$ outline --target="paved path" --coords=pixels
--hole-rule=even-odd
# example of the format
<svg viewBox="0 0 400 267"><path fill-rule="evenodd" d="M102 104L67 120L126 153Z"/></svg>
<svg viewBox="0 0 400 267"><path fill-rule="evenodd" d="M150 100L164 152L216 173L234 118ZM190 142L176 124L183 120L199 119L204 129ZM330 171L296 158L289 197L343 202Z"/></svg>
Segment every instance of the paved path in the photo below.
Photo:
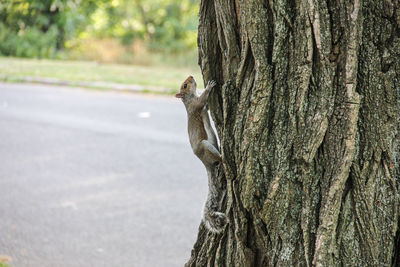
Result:
<svg viewBox="0 0 400 267"><path fill-rule="evenodd" d="M182 103L171 97L156 97L122 93L105 92L29 84L0 84L0 254L12 257L11 267L37 267L80 266L84 267L119 266L157 267L182 266L189 257L192 246L195 240L207 189L206 173L200 162L191 152L186 131L186 115Z"/></svg>

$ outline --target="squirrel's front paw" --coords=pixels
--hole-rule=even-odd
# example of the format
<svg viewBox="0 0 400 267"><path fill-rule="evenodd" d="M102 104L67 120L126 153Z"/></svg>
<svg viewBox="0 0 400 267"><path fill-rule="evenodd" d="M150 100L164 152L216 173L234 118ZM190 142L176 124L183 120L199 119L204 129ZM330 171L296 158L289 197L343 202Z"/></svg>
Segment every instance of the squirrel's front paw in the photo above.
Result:
<svg viewBox="0 0 400 267"><path fill-rule="evenodd" d="M214 86L215 88L215 86L217 83L213 80L209 81L208 80L207 87L207 88L211 90Z"/></svg>

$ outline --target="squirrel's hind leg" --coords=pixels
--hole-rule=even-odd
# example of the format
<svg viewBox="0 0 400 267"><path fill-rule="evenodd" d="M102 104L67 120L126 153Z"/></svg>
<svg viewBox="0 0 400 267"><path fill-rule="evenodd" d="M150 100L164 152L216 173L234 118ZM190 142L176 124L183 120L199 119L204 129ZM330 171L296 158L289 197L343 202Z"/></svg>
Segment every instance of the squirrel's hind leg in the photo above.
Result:
<svg viewBox="0 0 400 267"><path fill-rule="evenodd" d="M214 233L220 233L223 231L224 227L227 223L227 219L225 214L221 212L213 211L210 210L206 207L204 211L203 220L204 223L207 229Z"/></svg>
<svg viewBox="0 0 400 267"><path fill-rule="evenodd" d="M222 162L222 158L220 152L207 140L202 140L199 145L200 145L202 150L203 150L203 158L201 159L205 165L209 165L210 166L215 164L216 163Z"/></svg>

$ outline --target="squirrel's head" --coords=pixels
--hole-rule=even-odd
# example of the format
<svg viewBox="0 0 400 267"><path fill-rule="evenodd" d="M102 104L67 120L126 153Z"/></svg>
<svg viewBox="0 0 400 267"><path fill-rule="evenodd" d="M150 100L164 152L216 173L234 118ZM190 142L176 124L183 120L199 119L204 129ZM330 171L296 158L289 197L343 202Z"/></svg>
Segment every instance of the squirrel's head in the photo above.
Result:
<svg viewBox="0 0 400 267"><path fill-rule="evenodd" d="M180 90L181 91L174 96L177 98L183 98L188 95L194 94L196 90L196 86L197 86L195 79L194 80L193 76L189 76L182 84Z"/></svg>

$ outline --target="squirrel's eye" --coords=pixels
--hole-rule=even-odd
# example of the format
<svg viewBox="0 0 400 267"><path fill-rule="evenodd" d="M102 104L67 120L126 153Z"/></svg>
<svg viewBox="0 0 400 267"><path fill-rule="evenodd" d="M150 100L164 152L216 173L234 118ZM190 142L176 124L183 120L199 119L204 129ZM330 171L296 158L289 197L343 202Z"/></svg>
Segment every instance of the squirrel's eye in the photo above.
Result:
<svg viewBox="0 0 400 267"><path fill-rule="evenodd" d="M184 84L184 88L187 88L187 84Z"/></svg>

